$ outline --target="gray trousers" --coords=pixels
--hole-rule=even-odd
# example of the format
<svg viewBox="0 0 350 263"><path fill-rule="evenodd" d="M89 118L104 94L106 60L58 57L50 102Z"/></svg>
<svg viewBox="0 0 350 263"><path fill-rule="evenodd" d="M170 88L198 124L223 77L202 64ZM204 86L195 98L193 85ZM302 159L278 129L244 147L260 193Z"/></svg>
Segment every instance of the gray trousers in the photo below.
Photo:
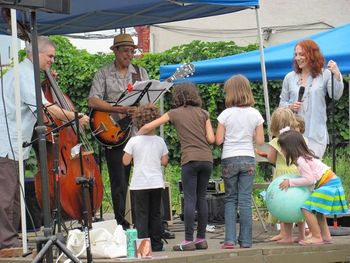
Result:
<svg viewBox="0 0 350 263"><path fill-rule="evenodd" d="M14 247L21 247L22 245L19 239L17 230L19 226L20 218L20 196L18 162L7 158L0 157L0 249Z"/></svg>

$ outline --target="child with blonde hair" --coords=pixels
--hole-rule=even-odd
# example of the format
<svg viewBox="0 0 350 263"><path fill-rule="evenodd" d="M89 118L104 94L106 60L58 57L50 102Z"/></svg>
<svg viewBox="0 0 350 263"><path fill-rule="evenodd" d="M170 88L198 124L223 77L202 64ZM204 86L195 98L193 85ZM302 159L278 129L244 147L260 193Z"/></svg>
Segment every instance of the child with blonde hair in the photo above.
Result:
<svg viewBox="0 0 350 263"><path fill-rule="evenodd" d="M280 107L275 110L271 116L271 120L270 133L273 138L269 143L269 151L266 157L269 161L271 163L275 165L274 173L272 179L276 178L283 175L290 174L299 175L299 171L295 165L288 166L285 158L278 143L279 136L283 131L292 129L293 130L299 130L299 123L296 118L296 116L289 108L285 107ZM277 241L279 243L293 243L292 234L292 230L293 224L281 222L280 227L280 233L269 240L273 241ZM299 236L297 241L301 240L305 238L305 222L298 222ZM277 223L277 219L270 214L269 213L268 221L271 223ZM259 152L256 153L260 154Z"/></svg>
<svg viewBox="0 0 350 263"><path fill-rule="evenodd" d="M215 141L217 145L223 144L222 154L221 159L222 173L225 189L225 242L222 247L224 249L233 249L238 243L242 249L252 247L252 220L251 197L256 167L255 156L253 142L260 145L264 143L264 136L263 125L264 119L258 110L252 107L255 103L249 81L247 78L241 75L235 75L226 81L224 85L226 109L218 116L218 124ZM239 211L239 234L237 238L236 231L237 211Z"/></svg>
<svg viewBox="0 0 350 263"><path fill-rule="evenodd" d="M296 113L295 118L296 119L298 123L298 127L297 130L302 134L304 134L305 130L305 122L304 118L300 115L297 115Z"/></svg>

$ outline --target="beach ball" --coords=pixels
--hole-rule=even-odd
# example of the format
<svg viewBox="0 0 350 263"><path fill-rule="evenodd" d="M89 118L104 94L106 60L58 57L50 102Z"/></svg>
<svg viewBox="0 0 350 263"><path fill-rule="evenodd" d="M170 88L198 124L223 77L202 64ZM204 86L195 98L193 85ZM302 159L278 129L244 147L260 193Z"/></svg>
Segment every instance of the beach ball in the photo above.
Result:
<svg viewBox="0 0 350 263"><path fill-rule="evenodd" d="M289 223L297 222L305 220L303 214L300 209L303 204L310 195L310 190L306 187L290 187L286 190L279 189L280 183L285 179L294 178L298 178L298 176L291 174L287 174L278 177L272 181L268 188L266 192L266 203L268 211L275 217L282 222Z"/></svg>

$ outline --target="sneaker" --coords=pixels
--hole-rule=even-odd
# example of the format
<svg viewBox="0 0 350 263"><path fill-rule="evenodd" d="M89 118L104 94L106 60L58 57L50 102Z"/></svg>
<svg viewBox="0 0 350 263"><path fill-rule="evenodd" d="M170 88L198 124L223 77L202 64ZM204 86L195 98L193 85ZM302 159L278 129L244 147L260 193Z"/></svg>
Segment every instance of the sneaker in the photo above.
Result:
<svg viewBox="0 0 350 263"><path fill-rule="evenodd" d="M158 242L157 241L157 245L153 245L152 243L152 251L156 252L160 251L164 251L164 242L162 241Z"/></svg>
<svg viewBox="0 0 350 263"><path fill-rule="evenodd" d="M208 248L208 244L206 240L207 239L196 239L194 242L196 249L206 249Z"/></svg>
<svg viewBox="0 0 350 263"><path fill-rule="evenodd" d="M176 251L192 251L196 250L196 246L195 246L194 242L187 241L183 241L183 242L174 246L173 245L173 250Z"/></svg>
<svg viewBox="0 0 350 263"><path fill-rule="evenodd" d="M224 243L221 248L224 249L234 249L235 247L235 245L233 244Z"/></svg>
<svg viewBox="0 0 350 263"><path fill-rule="evenodd" d="M152 247L152 251L154 252L158 252L165 251L164 247L163 246L161 247Z"/></svg>
<svg viewBox="0 0 350 263"><path fill-rule="evenodd" d="M251 248L251 246L249 245L240 245L240 248L246 249L247 248Z"/></svg>

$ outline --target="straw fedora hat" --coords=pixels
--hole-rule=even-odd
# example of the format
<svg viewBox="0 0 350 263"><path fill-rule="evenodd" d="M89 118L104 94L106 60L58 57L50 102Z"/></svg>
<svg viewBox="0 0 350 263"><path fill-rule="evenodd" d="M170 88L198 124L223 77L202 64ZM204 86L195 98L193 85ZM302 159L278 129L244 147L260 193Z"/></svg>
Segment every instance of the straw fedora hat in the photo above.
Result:
<svg viewBox="0 0 350 263"><path fill-rule="evenodd" d="M137 48L137 47L134 42L131 36L132 35L126 34L120 34L116 36L115 35L113 45L109 48L112 50L117 47L120 46L131 46L135 48Z"/></svg>

